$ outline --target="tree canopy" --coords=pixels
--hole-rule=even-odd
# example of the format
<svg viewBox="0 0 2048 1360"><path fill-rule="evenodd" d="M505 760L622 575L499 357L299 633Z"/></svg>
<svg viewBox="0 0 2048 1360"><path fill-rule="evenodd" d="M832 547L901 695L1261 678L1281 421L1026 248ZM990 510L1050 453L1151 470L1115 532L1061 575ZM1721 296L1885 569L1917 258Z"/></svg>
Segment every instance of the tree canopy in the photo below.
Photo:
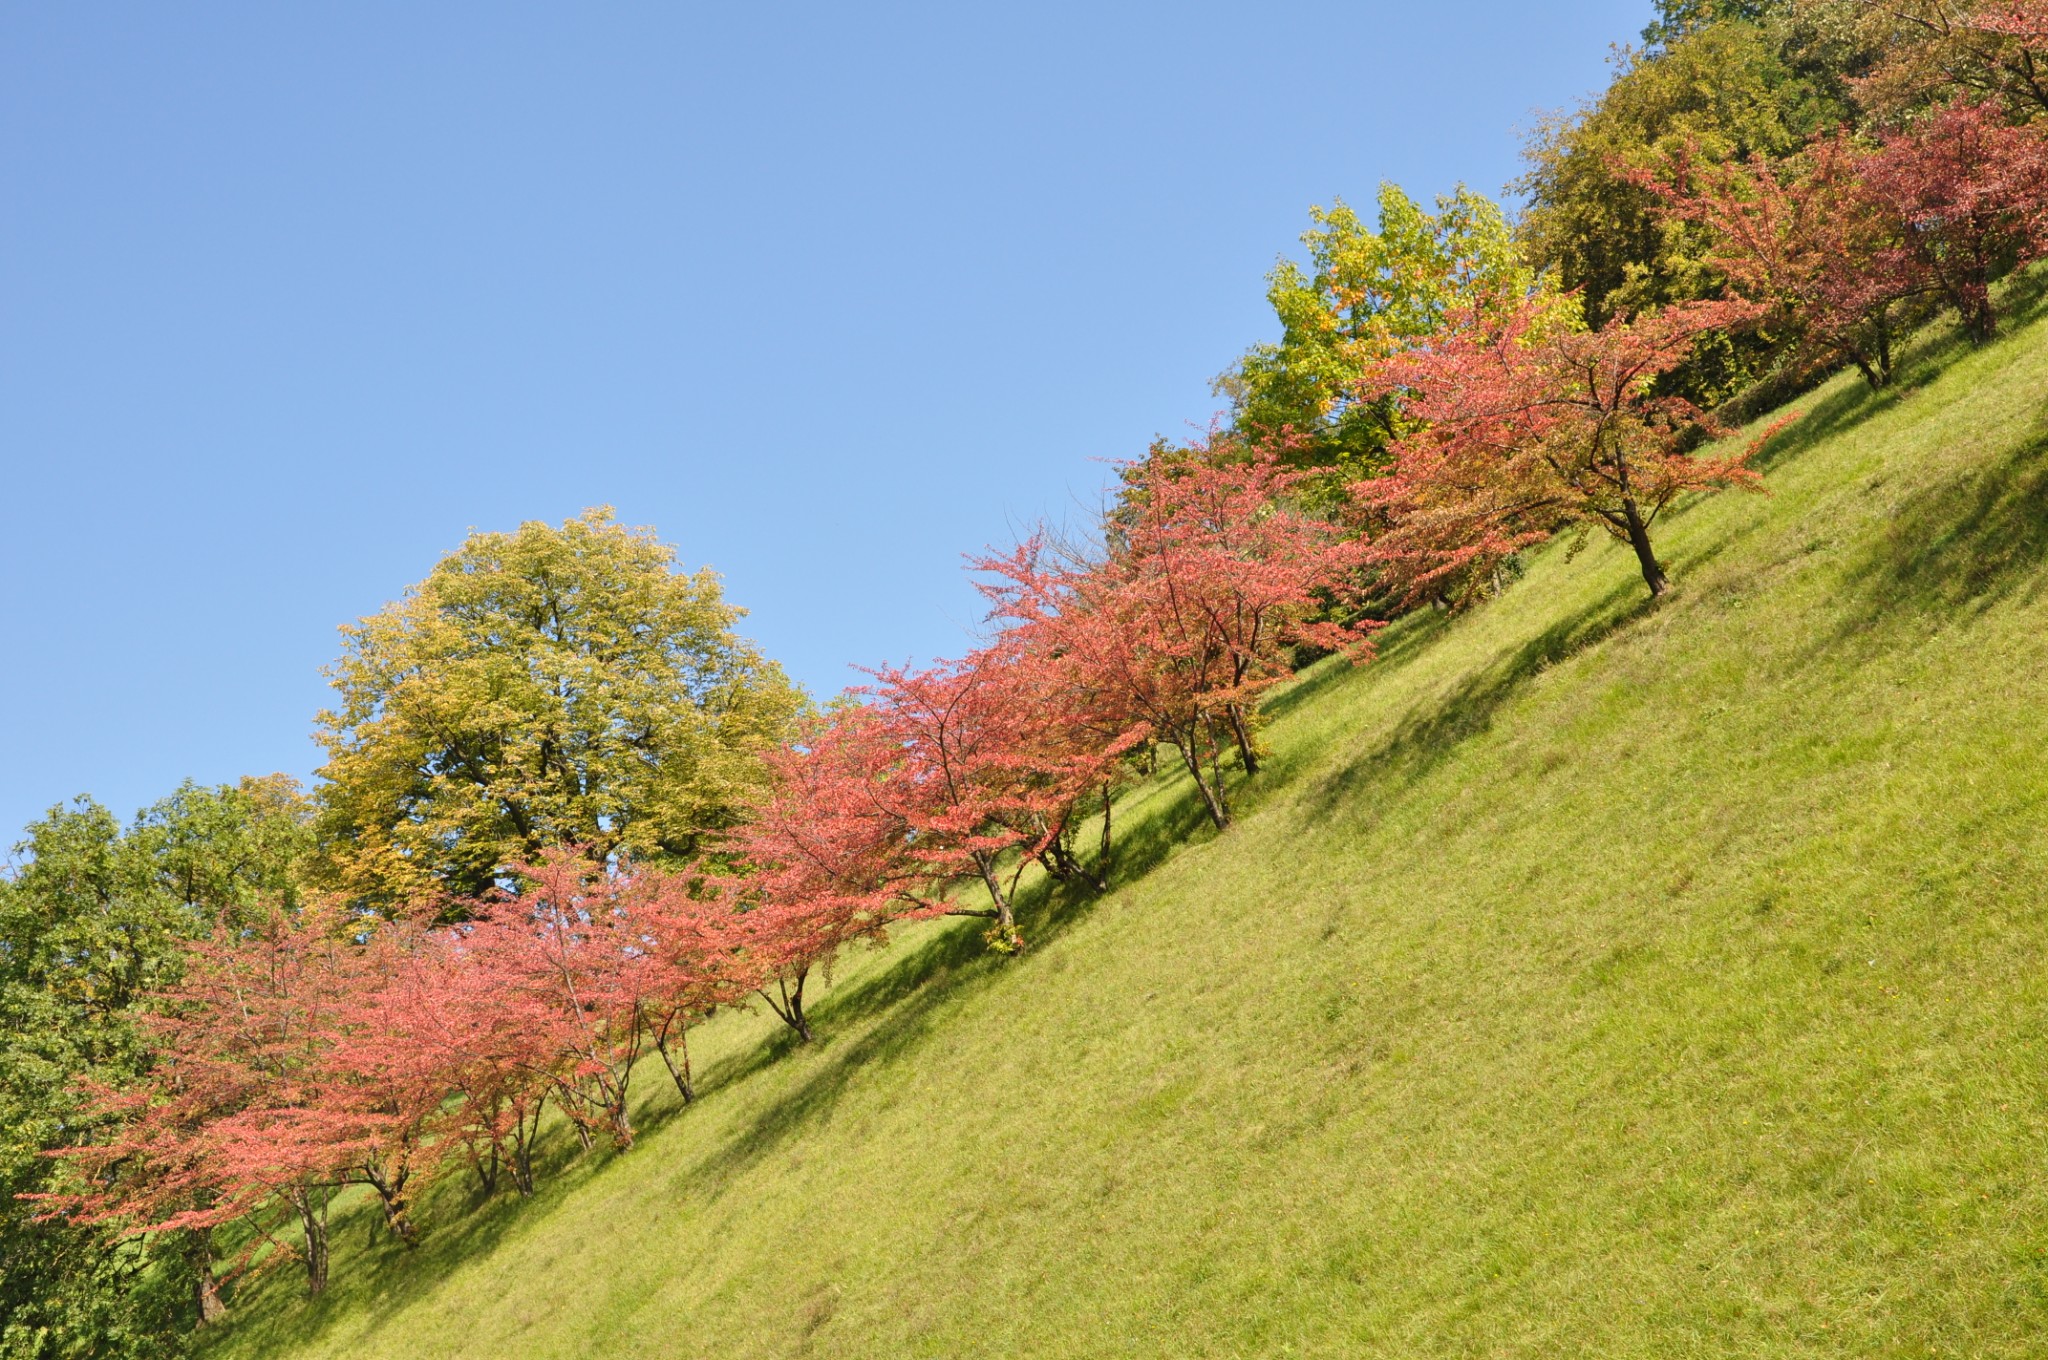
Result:
<svg viewBox="0 0 2048 1360"><path fill-rule="evenodd" d="M730 826L760 777L760 755L781 741L802 700L779 668L732 630L743 612L725 601L712 571L677 572L674 551L647 531L620 526L608 510L592 510L559 526L530 521L512 533L475 533L399 601L344 631L345 652L330 671L339 707L320 715L318 737L328 752L320 793L323 870L340 889L382 902L433 890L481 893L512 863L537 861L554 844L579 843L599 859L623 852L647 862L693 855L707 833Z"/></svg>

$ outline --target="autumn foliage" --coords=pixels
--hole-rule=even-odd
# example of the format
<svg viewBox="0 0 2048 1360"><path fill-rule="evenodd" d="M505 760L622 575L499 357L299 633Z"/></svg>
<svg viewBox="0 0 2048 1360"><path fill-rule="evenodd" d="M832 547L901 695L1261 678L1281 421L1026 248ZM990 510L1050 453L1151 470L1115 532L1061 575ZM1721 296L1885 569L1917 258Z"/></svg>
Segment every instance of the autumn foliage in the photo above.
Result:
<svg viewBox="0 0 2048 1360"><path fill-rule="evenodd" d="M1397 443L1391 475L1358 487L1359 499L1380 511L1392 527L1373 543L1372 555L1409 599L1425 598L1454 576L1465 577L1563 529L1599 528L1631 546L1651 595L1664 594L1669 578L1654 552L1650 531L1660 513L1689 490L1756 486L1758 475L1746 465L1755 447L1722 454L1698 446L1701 436L1722 433L1712 418L1685 398L1657 391L1654 381L1684 360L1697 337L1753 321L1761 308L1740 300L1682 305L1587 332L1548 300L1533 297L1501 324L1461 324L1430 347L1388 362L1370 380L1400 391L1421 428Z"/></svg>
<svg viewBox="0 0 2048 1360"><path fill-rule="evenodd" d="M1366 659L1378 621L1360 613L1364 545L1288 501L1305 474L1285 469L1271 450L1244 450L1219 435L1188 450L1162 450L1124 469L1124 496L1099 555L1078 560L1048 551L1043 539L976 564L993 578L986 592L1024 654L1048 670L1054 692L1068 696L1079 728L1100 731L1130 722L1173 748L1217 827L1230 821L1222 758L1233 750L1248 775L1258 769L1257 696L1293 672L1292 648L1302 646Z"/></svg>
<svg viewBox="0 0 2048 1360"><path fill-rule="evenodd" d="M796 701L749 651L719 685L761 684L711 759L620 793L552 734L564 694L600 715L604 759L636 767L679 681L640 678L628 693L587 662L616 620L580 587L567 625L550 598L545 641L523 644L563 672L529 724L533 789L459 801L404 834L424 837L411 851L375 827L351 862L376 881L347 901L315 898L234 915L188 952L180 980L143 997L153 1059L141 1081L89 1090L87 1136L55 1154L71 1172L66 1190L37 1197L41 1211L132 1233L185 1234L210 1264L214 1230L234 1225L229 1273L295 1258L314 1293L327 1283L329 1201L346 1186L364 1187L396 1242L416 1242L419 1190L439 1174L470 1175L481 1192L533 1193L549 1114L584 1147L632 1148L635 1072L658 1056L683 1104L697 1099L689 1032L716 1012L761 1000L803 1041L814 1037L809 990L849 948L882 942L901 922L976 917L999 955L1027 947L1020 893L1030 872L1079 892L1111 885L1116 791L1169 757L1218 831L1231 824L1234 791L1262 770L1261 700L1309 658L1371 659L1375 632L1404 608L1464 604L1502 582L1510 558L1552 537L1604 533L1627 545L1653 598L1672 586L1652 536L1663 513L1692 493L1761 487L1755 452L1671 381L1702 345L1753 329L1791 340L1795 368L1854 365L1874 387L1891 381L1901 327L1943 307L1977 340L1996 332L1995 282L2048 250L2048 121L2012 122L2010 97L1924 103L1874 133L1826 132L1792 155L1712 162L1695 145L1632 177L1677 228L1700 233L1725 295L1584 322L1581 302L1506 258L1505 226L1487 228L1485 261L1401 303L1373 303L1364 340L1313 349L1318 384L1344 358L1343 399L1316 388L1317 431L1245 424L1121 465L1113 502L1089 535L1040 534L971 562L989 606L986 635L956 660L878 668L835 703L781 723ZM622 627L636 638L660 622L671 671L684 636L720 637L729 615L701 578L690 591L656 591ZM2031 1L1975 10L1964 37L2015 61L2044 39L2043 8ZM1372 416L1371 456L1334 460L1364 476L1331 503L1330 450L1358 411ZM598 517L577 532L660 567L664 555ZM377 625L395 639L455 626L424 607ZM413 732L393 787L442 762ZM364 698L351 741L394 720ZM1324 288L1353 312L1364 294Z"/></svg>
<svg viewBox="0 0 2048 1360"><path fill-rule="evenodd" d="M2009 271L2048 252L2048 126L2008 124L1991 101L1949 103L1867 141L1840 130L1815 139L1796 155L1777 162L1760 156L1718 165L1701 160L1695 146L1657 171L1637 171L1631 177L1657 195L1671 218L1701 225L1710 235L1707 263L1724 275L1734 295L1768 305L1772 322L1808 356L1851 362L1874 388L1890 383L1901 322L1934 303L1954 309L1971 337L1987 340L1998 324L1990 286Z"/></svg>

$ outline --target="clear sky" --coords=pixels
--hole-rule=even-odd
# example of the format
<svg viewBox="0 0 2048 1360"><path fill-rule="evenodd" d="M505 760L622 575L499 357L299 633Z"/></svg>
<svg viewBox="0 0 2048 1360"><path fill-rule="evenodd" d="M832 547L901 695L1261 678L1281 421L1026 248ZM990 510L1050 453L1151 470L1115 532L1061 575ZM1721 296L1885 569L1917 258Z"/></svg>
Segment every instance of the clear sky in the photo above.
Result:
<svg viewBox="0 0 2048 1360"><path fill-rule="evenodd" d="M1492 193L1516 175L1520 128L1604 85L1609 50L1648 21L1649 0L1209 4L214 4L9 5L0 10L0 635L0 846L51 803L89 791L125 817L178 783L317 767L309 733L341 625L395 597L467 533L609 504L722 574L753 635L816 694L851 682L847 665L957 653L978 615L959 555L1096 501L1106 460L1204 424L1217 404L1207 381L1274 328L1261 278L1334 195L1366 207L1383 178L1430 196L1462 181Z"/></svg>

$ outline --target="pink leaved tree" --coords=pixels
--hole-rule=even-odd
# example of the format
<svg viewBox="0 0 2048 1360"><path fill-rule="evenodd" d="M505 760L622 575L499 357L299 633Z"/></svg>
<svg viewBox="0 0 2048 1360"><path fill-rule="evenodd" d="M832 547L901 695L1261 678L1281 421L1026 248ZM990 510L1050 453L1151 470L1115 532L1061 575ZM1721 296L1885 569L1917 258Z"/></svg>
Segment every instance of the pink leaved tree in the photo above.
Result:
<svg viewBox="0 0 2048 1360"><path fill-rule="evenodd" d="M1630 545L1652 597L1668 590L1669 576L1654 552L1651 531L1661 513L1688 491L1761 485L1749 461L1762 441L1724 453L1700 445L1704 436L1722 432L1712 417L1681 397L1659 393L1654 381L1685 360L1700 335L1750 323L1764 306L1744 300L1684 304L1589 331L1574 328L1550 300L1531 298L1500 324L1467 320L1426 348L1388 360L1369 380L1402 393L1407 414L1420 426L1395 444L1389 475L1356 485L1354 493L1390 526L1371 545L1375 564L1408 599L1419 600L1560 530L1598 528Z"/></svg>

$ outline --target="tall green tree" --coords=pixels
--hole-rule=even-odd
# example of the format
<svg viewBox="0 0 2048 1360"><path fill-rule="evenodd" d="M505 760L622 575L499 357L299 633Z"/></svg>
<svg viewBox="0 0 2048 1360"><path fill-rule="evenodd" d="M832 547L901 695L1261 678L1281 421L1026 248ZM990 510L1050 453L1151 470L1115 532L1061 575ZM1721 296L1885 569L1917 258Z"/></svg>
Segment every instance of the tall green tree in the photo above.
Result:
<svg viewBox="0 0 2048 1360"><path fill-rule="evenodd" d="M478 895L512 864L536 862L553 845L576 842L600 857L621 853L653 861L700 853L709 834L732 825L761 776L760 755L781 741L802 700L778 667L733 630L743 611L725 602L713 572L678 573L673 549L601 508L554 526L530 521L511 533L476 533L396 603L344 631L345 653L329 672L340 703L320 716L318 737L328 750L319 791L323 873L336 887L376 904L437 892Z"/></svg>
<svg viewBox="0 0 2048 1360"><path fill-rule="evenodd" d="M218 1307L207 1241L191 1236L167 1242L122 1241L108 1230L39 1220L34 1202L18 1198L51 1190L62 1169L46 1152L88 1139L93 1129L78 1092L81 1080L120 1085L147 1068L151 1052L134 1014L144 993L177 981L186 943L265 900L290 902L310 834L309 806L293 780L274 776L209 788L188 783L123 828L109 811L87 797L50 810L15 848L15 864L0 880L0 1356L7 1360L174 1355L195 1319Z"/></svg>

